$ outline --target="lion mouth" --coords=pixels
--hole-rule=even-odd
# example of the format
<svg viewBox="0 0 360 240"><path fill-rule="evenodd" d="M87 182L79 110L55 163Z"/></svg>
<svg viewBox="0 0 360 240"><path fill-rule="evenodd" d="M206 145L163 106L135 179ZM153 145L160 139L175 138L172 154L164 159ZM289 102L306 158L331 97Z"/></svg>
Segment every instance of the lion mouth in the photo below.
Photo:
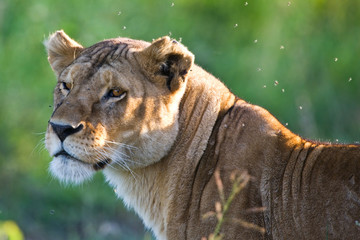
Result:
<svg viewBox="0 0 360 240"><path fill-rule="evenodd" d="M110 159L106 159L102 161L97 163L93 164L93 169L97 171L103 169L110 163L111 163L111 160Z"/></svg>
<svg viewBox="0 0 360 240"><path fill-rule="evenodd" d="M92 165L89 163L87 163L79 159L74 157L64 150L62 150L60 151L53 156L56 157L62 157L66 160L71 160L79 162L85 164ZM100 170L104 169L111 161L110 159L105 159L105 160L92 164L93 169L97 171Z"/></svg>
<svg viewBox="0 0 360 240"><path fill-rule="evenodd" d="M76 158L72 156L67 152L64 150L62 150L60 151L54 155L54 157L58 157L61 156L66 158L64 159L68 159L78 161L84 163L84 162L79 159Z"/></svg>

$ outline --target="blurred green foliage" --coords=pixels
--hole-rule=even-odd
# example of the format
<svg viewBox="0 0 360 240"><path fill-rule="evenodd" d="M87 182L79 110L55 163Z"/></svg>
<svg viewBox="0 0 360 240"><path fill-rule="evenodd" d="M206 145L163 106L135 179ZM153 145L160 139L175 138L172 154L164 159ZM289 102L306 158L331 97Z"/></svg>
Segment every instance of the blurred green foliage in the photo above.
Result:
<svg viewBox="0 0 360 240"><path fill-rule="evenodd" d="M79 187L64 187L48 175L47 169L50 159L44 147L43 140L48 118L52 111L52 89L55 84L55 78L49 66L42 42L52 31L63 29L86 47L104 39L123 36L150 41L166 34L181 41L195 54L197 63L226 83L234 93L250 102L265 107L293 131L304 137L318 140L348 142L360 141L360 104L359 100L360 80L359 62L360 52L360 2L347 0L318 0L306 1L272 0L223 1L209 0L152 0L110 0L106 1L84 0L0 0L0 221L12 220L16 222L27 239L140 239L149 238L140 221L133 213L126 210L99 173L92 182Z"/></svg>

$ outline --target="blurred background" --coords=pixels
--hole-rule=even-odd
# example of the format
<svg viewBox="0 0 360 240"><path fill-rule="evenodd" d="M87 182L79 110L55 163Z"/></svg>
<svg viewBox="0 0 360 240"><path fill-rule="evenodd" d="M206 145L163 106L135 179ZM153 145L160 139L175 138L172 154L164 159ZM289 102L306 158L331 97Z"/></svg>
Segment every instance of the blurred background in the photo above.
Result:
<svg viewBox="0 0 360 240"><path fill-rule="evenodd" d="M52 111L52 92L55 85L55 77L48 64L42 41L52 32L61 29L86 47L104 39L122 36L150 41L161 36L169 35L185 44L196 56L195 62L222 80L235 94L251 103L265 107L292 131L304 137L316 140L345 143L360 141L360 41L360 1L346 0L314 0L310 1L290 0L222 0L110 0L106 1L84 0L0 0L0 240L5 239L5 233L13 239L31 239L35 240L50 239L152 239L151 233L146 231L138 217L131 211L125 209L120 199L116 199L114 192L105 182L100 172L93 181L77 187L62 186L48 174L47 170L50 159L43 142L47 123Z"/></svg>

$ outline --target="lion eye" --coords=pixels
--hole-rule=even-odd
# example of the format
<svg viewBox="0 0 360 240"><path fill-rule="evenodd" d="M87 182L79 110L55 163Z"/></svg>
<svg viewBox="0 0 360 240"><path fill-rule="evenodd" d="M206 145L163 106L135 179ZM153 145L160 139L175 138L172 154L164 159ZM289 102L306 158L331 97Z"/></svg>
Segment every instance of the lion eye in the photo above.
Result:
<svg viewBox="0 0 360 240"><path fill-rule="evenodd" d="M119 89L112 89L111 91L110 89L108 96L111 97L116 98L120 98L125 96L126 92Z"/></svg>
<svg viewBox="0 0 360 240"><path fill-rule="evenodd" d="M63 89L66 90L71 90L72 86L72 83L67 82L63 82L62 85Z"/></svg>

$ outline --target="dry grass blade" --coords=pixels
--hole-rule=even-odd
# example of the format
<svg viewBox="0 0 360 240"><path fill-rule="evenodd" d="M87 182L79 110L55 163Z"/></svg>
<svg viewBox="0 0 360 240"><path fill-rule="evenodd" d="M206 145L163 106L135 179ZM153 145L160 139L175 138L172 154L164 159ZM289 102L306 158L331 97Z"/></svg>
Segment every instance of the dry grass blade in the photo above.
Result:
<svg viewBox="0 0 360 240"><path fill-rule="evenodd" d="M265 234L265 228L261 227L257 225L240 219L236 219L234 218L229 221L237 223L239 224L245 228L250 229L256 230L257 231L261 233L261 234Z"/></svg>
<svg viewBox="0 0 360 240"><path fill-rule="evenodd" d="M214 173L215 180L219 193L219 194L221 201L222 204L225 204L225 199L223 189L223 184L220 176L220 172L219 169L216 169Z"/></svg>
<svg viewBox="0 0 360 240"><path fill-rule="evenodd" d="M220 240L223 238L223 234L220 233L220 230L225 220L225 215L229 209L230 206L236 196L248 183L251 179L251 176L246 172L241 172L235 171L231 174L230 179L233 182L232 189L228 198L226 200L224 193L224 187L220 175L219 169L216 169L214 173L215 180L221 201L222 202L215 202L215 211L210 211L203 215L203 218L207 218L216 216L218 220L217 224L213 233L207 238L203 236L202 240ZM245 228L252 229L258 231L263 234L266 232L264 228L240 219L236 219L234 218L229 220L236 223L238 223ZM261 212L265 211L265 207L259 207L246 210L246 212L251 213Z"/></svg>
<svg viewBox="0 0 360 240"><path fill-rule="evenodd" d="M215 175L215 177L218 188L222 190L223 200L224 204L223 209L221 216L221 218L218 218L218 222L216 226L213 235L214 233L214 238L219 236L220 230L225 218L225 214L226 214L231 204L235 197L248 183L250 179L250 175L246 172L240 173L242 174L235 173L231 175L231 180L234 182L232 188L230 195L226 201L223 193L223 187L219 172L217 169L214 173L218 172L216 177ZM218 182L222 184L218 185ZM222 188L219 188L220 185ZM220 197L221 199L221 194Z"/></svg>

